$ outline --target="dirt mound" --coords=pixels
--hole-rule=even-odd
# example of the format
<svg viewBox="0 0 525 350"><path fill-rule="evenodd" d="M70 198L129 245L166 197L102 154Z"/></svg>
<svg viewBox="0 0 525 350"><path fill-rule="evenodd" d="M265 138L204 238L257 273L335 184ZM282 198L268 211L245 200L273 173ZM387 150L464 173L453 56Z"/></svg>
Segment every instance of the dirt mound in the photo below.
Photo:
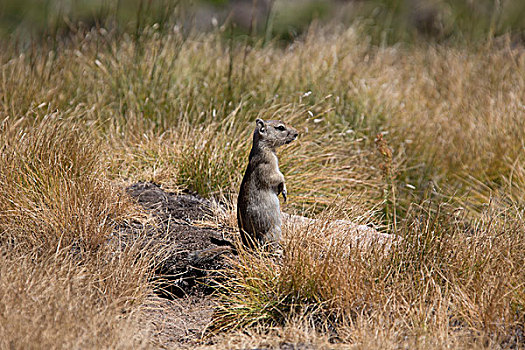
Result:
<svg viewBox="0 0 525 350"><path fill-rule="evenodd" d="M225 257L233 255L233 244L224 237L230 234L202 223L213 216L214 210L219 205L190 192L179 194L167 192L154 183L140 182L127 188L128 194L132 197L150 213L154 219L154 224L141 229L146 229L152 240L152 246L156 249L162 249L167 252L164 259L160 262L156 272L158 276L170 280L170 283L164 286L168 293L179 298L186 295L207 294L212 291L208 286L211 278L216 277L218 272L226 266L227 262Z"/></svg>

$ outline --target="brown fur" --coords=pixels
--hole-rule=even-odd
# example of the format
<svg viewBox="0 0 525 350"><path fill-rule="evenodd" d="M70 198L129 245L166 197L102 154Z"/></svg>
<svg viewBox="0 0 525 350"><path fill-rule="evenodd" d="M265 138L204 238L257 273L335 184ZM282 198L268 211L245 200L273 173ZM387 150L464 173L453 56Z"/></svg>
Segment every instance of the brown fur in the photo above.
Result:
<svg viewBox="0 0 525 350"><path fill-rule="evenodd" d="M257 118L253 138L253 143L249 158L249 163L245 172L238 197L237 210L238 223L243 243L250 248L260 247L272 250L278 247L281 235L282 221L278 196L281 192L286 202L287 194L284 177L279 169L276 148L289 143L296 139L298 132L294 128L287 126L280 121L265 121Z"/></svg>

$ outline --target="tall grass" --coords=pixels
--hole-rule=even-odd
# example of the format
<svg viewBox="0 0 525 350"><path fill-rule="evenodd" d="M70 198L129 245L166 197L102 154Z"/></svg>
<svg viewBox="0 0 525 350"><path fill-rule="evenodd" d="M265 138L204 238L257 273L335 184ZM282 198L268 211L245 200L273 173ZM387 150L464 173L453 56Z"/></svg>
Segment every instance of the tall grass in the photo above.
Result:
<svg viewBox="0 0 525 350"><path fill-rule="evenodd" d="M100 145L91 137L89 132L57 112L42 116L14 118L6 117L2 123L0 165L0 347L5 348L80 347L133 347L143 345L148 336L146 329L139 329L139 308L153 287L149 281L154 255L140 250L141 237L129 241L125 248L109 240L117 234L116 225L133 216L135 210L118 188L107 181L103 171L104 162L100 152ZM137 331L140 337L129 337Z"/></svg>
<svg viewBox="0 0 525 350"><path fill-rule="evenodd" d="M386 253L381 245L366 249L352 243L351 238L320 224L289 231L283 245L284 254L282 261L276 262L271 258L247 253L236 263L223 283L218 286L220 301L215 317L216 330L241 329L263 324L269 327L291 323L296 318L303 319L311 327L342 341L357 344L374 343L381 347L390 347L394 344L407 344L421 348L445 347L454 344L469 347L474 343L490 347L503 344L521 346L520 334L524 320L523 308L525 276L520 266L524 263L523 246L523 218L510 217L500 209L488 208L483 218L467 227L461 225L454 216L444 212L447 205L437 206L427 202L411 209L397 233L403 237ZM373 337L378 328L384 330L379 339Z"/></svg>
<svg viewBox="0 0 525 350"><path fill-rule="evenodd" d="M3 147L1 176L2 222L3 239L14 240L16 245L43 246L47 248L75 243L82 249L91 250L95 249L107 240L113 228L115 221L122 219L126 212L126 201L119 199L119 191L104 182L102 173L99 168L100 157L97 153L97 148L75 125L60 118L56 113L27 122L28 126L22 126L24 120L20 119L11 126L8 119L5 123L2 138Z"/></svg>

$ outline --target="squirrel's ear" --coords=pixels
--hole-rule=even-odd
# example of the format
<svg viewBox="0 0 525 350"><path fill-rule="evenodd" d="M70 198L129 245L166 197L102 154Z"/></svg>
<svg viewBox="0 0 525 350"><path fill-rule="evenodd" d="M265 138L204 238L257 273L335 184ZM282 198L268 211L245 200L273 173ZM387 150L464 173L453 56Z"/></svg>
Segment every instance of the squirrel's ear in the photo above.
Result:
<svg viewBox="0 0 525 350"><path fill-rule="evenodd" d="M264 133L266 130L266 126L264 120L257 118L256 120L256 124L258 129L260 133Z"/></svg>

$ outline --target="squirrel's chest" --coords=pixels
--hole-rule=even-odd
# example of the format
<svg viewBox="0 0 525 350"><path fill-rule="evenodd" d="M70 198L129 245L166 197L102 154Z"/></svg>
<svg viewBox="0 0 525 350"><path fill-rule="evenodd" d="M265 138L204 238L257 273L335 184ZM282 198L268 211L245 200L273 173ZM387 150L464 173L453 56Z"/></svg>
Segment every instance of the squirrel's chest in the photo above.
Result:
<svg viewBox="0 0 525 350"><path fill-rule="evenodd" d="M274 154L272 154L272 159L269 166L271 170L269 171L272 172L274 174L282 175L279 168L278 159L276 155Z"/></svg>
<svg viewBox="0 0 525 350"><path fill-rule="evenodd" d="M261 189L266 188L272 188L276 187L280 183L284 181L284 177L279 169L277 157L273 155L267 162L262 162L258 164L253 168L252 181L252 185Z"/></svg>

